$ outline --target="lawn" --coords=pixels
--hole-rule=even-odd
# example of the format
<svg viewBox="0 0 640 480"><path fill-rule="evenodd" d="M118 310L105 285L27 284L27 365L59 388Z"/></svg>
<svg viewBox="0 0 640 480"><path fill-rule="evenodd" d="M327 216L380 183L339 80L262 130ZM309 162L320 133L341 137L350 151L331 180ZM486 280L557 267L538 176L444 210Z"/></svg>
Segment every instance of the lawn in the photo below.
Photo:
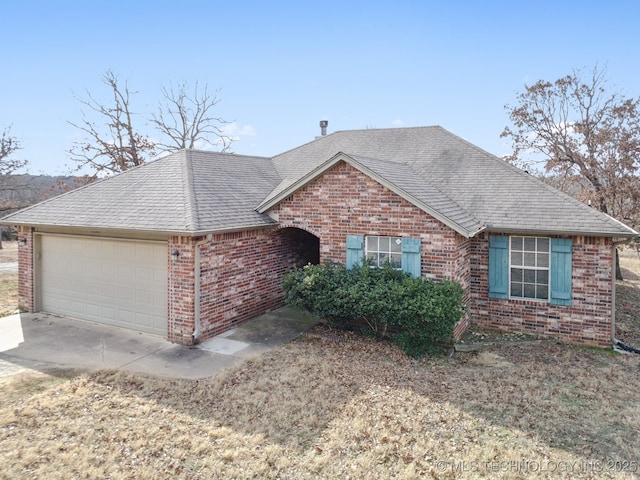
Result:
<svg viewBox="0 0 640 480"><path fill-rule="evenodd" d="M112 371L89 372L70 377L66 374L24 374L0 379L0 478L200 479L221 478L534 478L627 478L640 476L640 399L636 393L640 378L640 356L616 354L610 351L573 347L556 343L511 346L413 362L392 345L337 333L330 340L319 336L304 337L205 381L168 380ZM617 287L629 302L639 298L640 284L629 277ZM629 315L625 324L633 336L637 330L637 308L629 303L618 314ZM622 264L640 278L640 269L634 270L630 255Z"/></svg>
<svg viewBox="0 0 640 480"><path fill-rule="evenodd" d="M4 273L0 275L0 318L15 312L18 305L18 273ZM4 241L0 250L0 264L17 262L17 241L10 242Z"/></svg>

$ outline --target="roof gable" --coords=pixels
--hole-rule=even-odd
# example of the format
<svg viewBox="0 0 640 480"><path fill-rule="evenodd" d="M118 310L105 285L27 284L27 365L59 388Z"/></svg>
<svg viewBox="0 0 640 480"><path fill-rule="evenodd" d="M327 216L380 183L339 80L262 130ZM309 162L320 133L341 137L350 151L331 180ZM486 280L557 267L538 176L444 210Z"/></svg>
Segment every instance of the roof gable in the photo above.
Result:
<svg viewBox="0 0 640 480"><path fill-rule="evenodd" d="M266 212L271 208L309 183L321 176L339 162L345 162L443 223L462 235L472 237L479 231L483 229L483 225L431 184L423 180L417 180L417 175L408 166L391 162L339 152L333 157L320 165L299 179L266 200L256 209L262 213Z"/></svg>

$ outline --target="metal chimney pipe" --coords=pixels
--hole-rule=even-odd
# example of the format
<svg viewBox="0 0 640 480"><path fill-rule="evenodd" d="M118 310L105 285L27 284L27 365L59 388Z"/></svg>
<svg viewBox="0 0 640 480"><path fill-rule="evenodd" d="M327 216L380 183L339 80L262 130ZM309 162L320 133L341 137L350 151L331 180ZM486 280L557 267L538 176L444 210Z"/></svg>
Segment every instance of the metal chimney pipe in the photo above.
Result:
<svg viewBox="0 0 640 480"><path fill-rule="evenodd" d="M322 136L326 136L327 132L328 122L327 120L321 120L319 123L319 124L321 128L321 134Z"/></svg>

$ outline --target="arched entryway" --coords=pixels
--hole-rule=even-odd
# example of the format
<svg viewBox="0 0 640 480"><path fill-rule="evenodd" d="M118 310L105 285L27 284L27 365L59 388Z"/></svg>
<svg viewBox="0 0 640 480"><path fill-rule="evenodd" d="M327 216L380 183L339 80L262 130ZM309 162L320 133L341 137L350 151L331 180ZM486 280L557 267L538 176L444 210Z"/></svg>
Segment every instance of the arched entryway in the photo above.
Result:
<svg viewBox="0 0 640 480"><path fill-rule="evenodd" d="M320 239L311 233L301 229L293 227L287 227L278 230L275 234L280 237L286 258L286 262L290 268L294 266L301 267L308 264L320 264Z"/></svg>

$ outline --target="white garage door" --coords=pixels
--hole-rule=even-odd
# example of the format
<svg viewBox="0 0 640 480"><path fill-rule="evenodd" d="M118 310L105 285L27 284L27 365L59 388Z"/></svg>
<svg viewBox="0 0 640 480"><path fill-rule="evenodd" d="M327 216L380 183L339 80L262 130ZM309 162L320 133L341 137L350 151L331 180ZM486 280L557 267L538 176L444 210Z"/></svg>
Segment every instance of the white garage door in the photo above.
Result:
<svg viewBox="0 0 640 480"><path fill-rule="evenodd" d="M40 309L47 312L65 315L145 332L166 335L167 327L167 243L162 243L112 240L64 236L42 235L40 243Z"/></svg>

